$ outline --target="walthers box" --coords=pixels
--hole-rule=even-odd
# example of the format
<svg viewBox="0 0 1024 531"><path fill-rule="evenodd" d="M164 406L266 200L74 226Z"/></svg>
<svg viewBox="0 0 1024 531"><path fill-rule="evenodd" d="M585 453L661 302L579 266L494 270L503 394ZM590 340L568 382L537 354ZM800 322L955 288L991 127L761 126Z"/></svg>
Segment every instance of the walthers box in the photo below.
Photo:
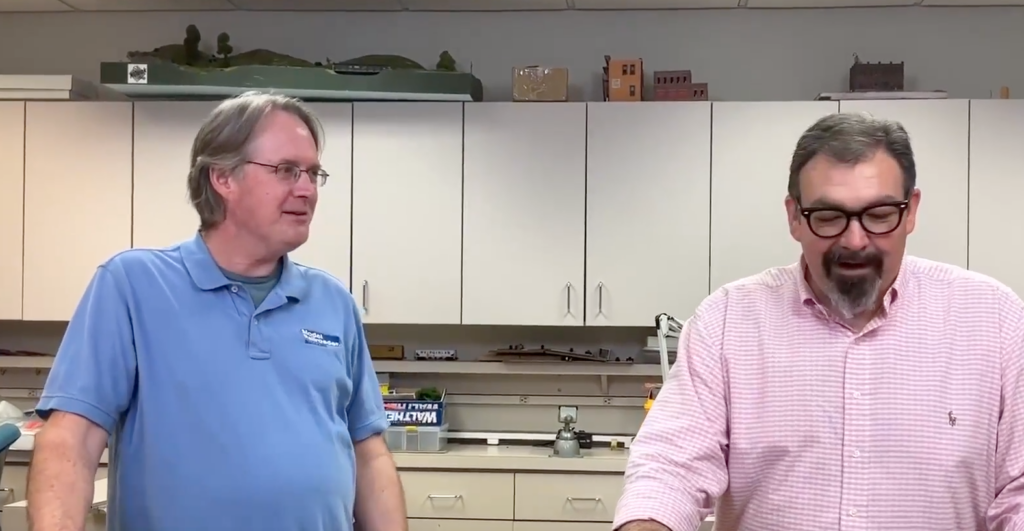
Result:
<svg viewBox="0 0 1024 531"><path fill-rule="evenodd" d="M439 427L445 424L444 414L445 410L445 401L405 400L386 400L384 404L388 421L393 426Z"/></svg>

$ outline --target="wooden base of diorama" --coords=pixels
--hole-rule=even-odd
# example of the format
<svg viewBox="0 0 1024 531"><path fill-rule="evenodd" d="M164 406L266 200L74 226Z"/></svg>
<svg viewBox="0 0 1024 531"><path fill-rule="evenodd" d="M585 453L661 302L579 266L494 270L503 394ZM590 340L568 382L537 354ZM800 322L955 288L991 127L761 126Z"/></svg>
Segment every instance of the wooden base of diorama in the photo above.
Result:
<svg viewBox="0 0 1024 531"><path fill-rule="evenodd" d="M190 99L223 99L250 90L264 90L314 101L365 101L370 100L399 101L482 101L482 83L473 74L423 70L389 70L368 74L344 74L322 67L244 66L225 68L196 68L167 63L151 64L120 62L103 62L100 69L100 83L133 98Z"/></svg>

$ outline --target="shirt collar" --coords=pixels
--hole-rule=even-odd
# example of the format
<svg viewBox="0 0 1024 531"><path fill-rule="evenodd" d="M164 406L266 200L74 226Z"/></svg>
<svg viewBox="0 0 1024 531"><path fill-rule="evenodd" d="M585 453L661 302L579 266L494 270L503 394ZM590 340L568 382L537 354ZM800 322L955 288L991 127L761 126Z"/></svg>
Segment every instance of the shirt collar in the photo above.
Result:
<svg viewBox="0 0 1024 531"><path fill-rule="evenodd" d="M232 281L225 276L214 260L201 234L197 232L192 240L184 242L180 248L184 264L189 274L196 286L203 290L214 290L231 285ZM283 261L281 276L276 288L286 297L300 300L305 292L305 284L301 270L285 254Z"/></svg>
<svg viewBox="0 0 1024 531"><path fill-rule="evenodd" d="M808 275L806 258L802 255L798 263L794 267L797 278L799 299L804 306L813 307L824 311L824 308L816 298L808 282ZM897 300L905 296L906 288L908 283L907 278L909 274L907 260L903 259L900 269L893 284L887 291L883 299L883 313L888 314Z"/></svg>

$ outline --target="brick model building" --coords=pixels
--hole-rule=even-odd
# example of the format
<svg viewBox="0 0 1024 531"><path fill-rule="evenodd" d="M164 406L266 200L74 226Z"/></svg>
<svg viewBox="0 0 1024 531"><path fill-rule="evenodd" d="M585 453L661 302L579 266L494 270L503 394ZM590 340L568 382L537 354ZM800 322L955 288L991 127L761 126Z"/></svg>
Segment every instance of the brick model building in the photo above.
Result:
<svg viewBox="0 0 1024 531"><path fill-rule="evenodd" d="M654 101L708 101L708 85L704 83L693 83L691 71L687 70L675 70L671 71L655 71L653 76L654 80Z"/></svg>
<svg viewBox="0 0 1024 531"><path fill-rule="evenodd" d="M849 80L849 91L854 92L891 92L904 90L904 63L871 63L861 62L859 58L855 53L854 64L850 67Z"/></svg>

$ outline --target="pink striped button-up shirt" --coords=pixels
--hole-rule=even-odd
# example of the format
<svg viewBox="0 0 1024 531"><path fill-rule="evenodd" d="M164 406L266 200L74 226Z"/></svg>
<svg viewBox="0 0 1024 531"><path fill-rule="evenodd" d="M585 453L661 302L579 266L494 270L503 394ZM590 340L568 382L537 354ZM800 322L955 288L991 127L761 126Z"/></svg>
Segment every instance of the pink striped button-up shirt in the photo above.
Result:
<svg viewBox="0 0 1024 531"><path fill-rule="evenodd" d="M884 298L884 311L858 333L833 320L814 300L799 264L779 268L724 286L706 299L686 325L672 372L631 447L623 493L617 507L614 527L635 520L657 520L674 531L693 531L714 507L717 531L829 531L833 530L996 531L1024 530L1024 303L1011 290L990 278L955 267L906 256L896 282Z"/></svg>

